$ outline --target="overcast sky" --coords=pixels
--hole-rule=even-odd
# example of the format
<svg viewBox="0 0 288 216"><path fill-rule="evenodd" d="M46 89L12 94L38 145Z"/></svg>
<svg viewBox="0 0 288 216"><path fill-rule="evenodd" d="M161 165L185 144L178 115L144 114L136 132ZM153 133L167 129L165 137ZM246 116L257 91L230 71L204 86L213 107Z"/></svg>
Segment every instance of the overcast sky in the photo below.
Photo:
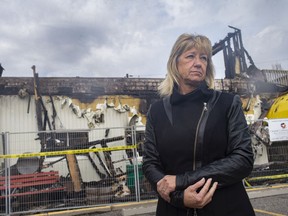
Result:
<svg viewBox="0 0 288 216"><path fill-rule="evenodd" d="M3 76L33 77L31 66L35 65L40 77L123 77L127 74L137 77L164 77L166 73L166 63L172 46L179 35L183 33L195 33L207 35L213 44L224 38L230 32L235 32L228 25L241 29L244 46L259 69L271 69L273 64L281 64L282 69L288 70L288 23L287 18L288 0L163 0L25 0L0 0L0 62L5 69ZM216 70L216 78L224 78L224 68L221 51L213 57Z"/></svg>

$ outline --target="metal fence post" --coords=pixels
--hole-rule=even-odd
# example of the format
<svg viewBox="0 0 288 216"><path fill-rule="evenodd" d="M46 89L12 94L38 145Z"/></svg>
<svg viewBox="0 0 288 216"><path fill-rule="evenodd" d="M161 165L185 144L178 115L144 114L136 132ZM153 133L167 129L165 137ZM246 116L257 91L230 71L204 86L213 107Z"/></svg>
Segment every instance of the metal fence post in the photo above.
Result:
<svg viewBox="0 0 288 216"><path fill-rule="evenodd" d="M133 148L133 157L134 173L135 189L136 202L140 202L140 185L139 176L138 163L137 152L137 148ZM132 144L134 145L138 144L136 142L136 127L134 126L131 127L132 137Z"/></svg>
<svg viewBox="0 0 288 216"><path fill-rule="evenodd" d="M67 133L66 136L67 134L67 139L66 146L70 146L69 133L68 131Z"/></svg>
<svg viewBox="0 0 288 216"><path fill-rule="evenodd" d="M4 159L5 175L5 183L6 187L5 188L5 213L6 215L10 215L11 211L12 211L11 206L11 198L10 181L11 177L10 168L10 158L6 158ZM2 136L4 143L3 142L4 151L4 155L6 155L10 154L9 143L9 133L7 132L3 133L2 132Z"/></svg>

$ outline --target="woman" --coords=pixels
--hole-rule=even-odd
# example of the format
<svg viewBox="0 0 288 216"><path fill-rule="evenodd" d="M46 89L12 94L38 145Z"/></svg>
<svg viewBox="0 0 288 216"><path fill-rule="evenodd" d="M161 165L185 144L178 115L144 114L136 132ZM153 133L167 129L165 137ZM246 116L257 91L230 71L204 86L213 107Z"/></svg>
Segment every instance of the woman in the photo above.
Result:
<svg viewBox="0 0 288 216"><path fill-rule="evenodd" d="M253 156L250 137L239 96L213 90L214 74L214 69L212 61L212 48L210 40L206 36L199 35L181 34L173 46L167 65L168 72L166 77L159 87L159 92L163 99L152 104L148 113L146 126L143 165L144 174L159 195L157 210L157 216L201 215L206 216L251 216L255 215L242 182L243 178L249 175L253 167Z"/></svg>

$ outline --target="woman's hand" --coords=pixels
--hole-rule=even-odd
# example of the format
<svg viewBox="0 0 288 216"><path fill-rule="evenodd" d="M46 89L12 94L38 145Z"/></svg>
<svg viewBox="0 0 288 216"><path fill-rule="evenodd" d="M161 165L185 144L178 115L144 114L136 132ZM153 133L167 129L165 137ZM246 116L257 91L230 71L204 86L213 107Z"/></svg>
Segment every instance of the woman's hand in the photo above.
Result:
<svg viewBox="0 0 288 216"><path fill-rule="evenodd" d="M211 202L212 198L217 187L218 182L214 182L211 188L212 179L210 177L205 183L205 179L203 177L201 180L192 185L185 189L184 194L184 205L189 208L202 208L210 202ZM198 192L197 192L200 187L202 189Z"/></svg>
<svg viewBox="0 0 288 216"><path fill-rule="evenodd" d="M168 202L170 202L170 198L169 194L175 190L176 186L176 176L174 175L167 175L162 178L162 179L157 182L157 190L161 197Z"/></svg>

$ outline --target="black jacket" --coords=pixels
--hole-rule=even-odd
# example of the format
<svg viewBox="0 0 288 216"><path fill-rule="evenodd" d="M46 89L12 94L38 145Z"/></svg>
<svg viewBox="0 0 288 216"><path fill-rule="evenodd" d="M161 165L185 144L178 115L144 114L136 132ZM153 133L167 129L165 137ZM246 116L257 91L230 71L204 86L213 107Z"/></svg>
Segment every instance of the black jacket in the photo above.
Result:
<svg viewBox="0 0 288 216"><path fill-rule="evenodd" d="M157 215L193 215L193 209L192 211L184 207L183 201L184 189L198 181L203 177L207 178L211 178L219 184L218 188L214 194L212 202L203 208L197 210L198 215L213 216L245 216L250 216L255 215L244 187L242 183L243 178L249 175L253 167L253 154L251 144L251 140L246 121L242 110L241 101L239 96L221 92L210 90L205 86L200 86L198 89L187 95L181 95L174 89L172 96L157 102L152 105L147 116L144 150L143 165L143 170L145 175L155 190L157 182L166 175L176 175L176 190L170 194L171 199L171 203L167 203L160 196L157 208Z"/></svg>

